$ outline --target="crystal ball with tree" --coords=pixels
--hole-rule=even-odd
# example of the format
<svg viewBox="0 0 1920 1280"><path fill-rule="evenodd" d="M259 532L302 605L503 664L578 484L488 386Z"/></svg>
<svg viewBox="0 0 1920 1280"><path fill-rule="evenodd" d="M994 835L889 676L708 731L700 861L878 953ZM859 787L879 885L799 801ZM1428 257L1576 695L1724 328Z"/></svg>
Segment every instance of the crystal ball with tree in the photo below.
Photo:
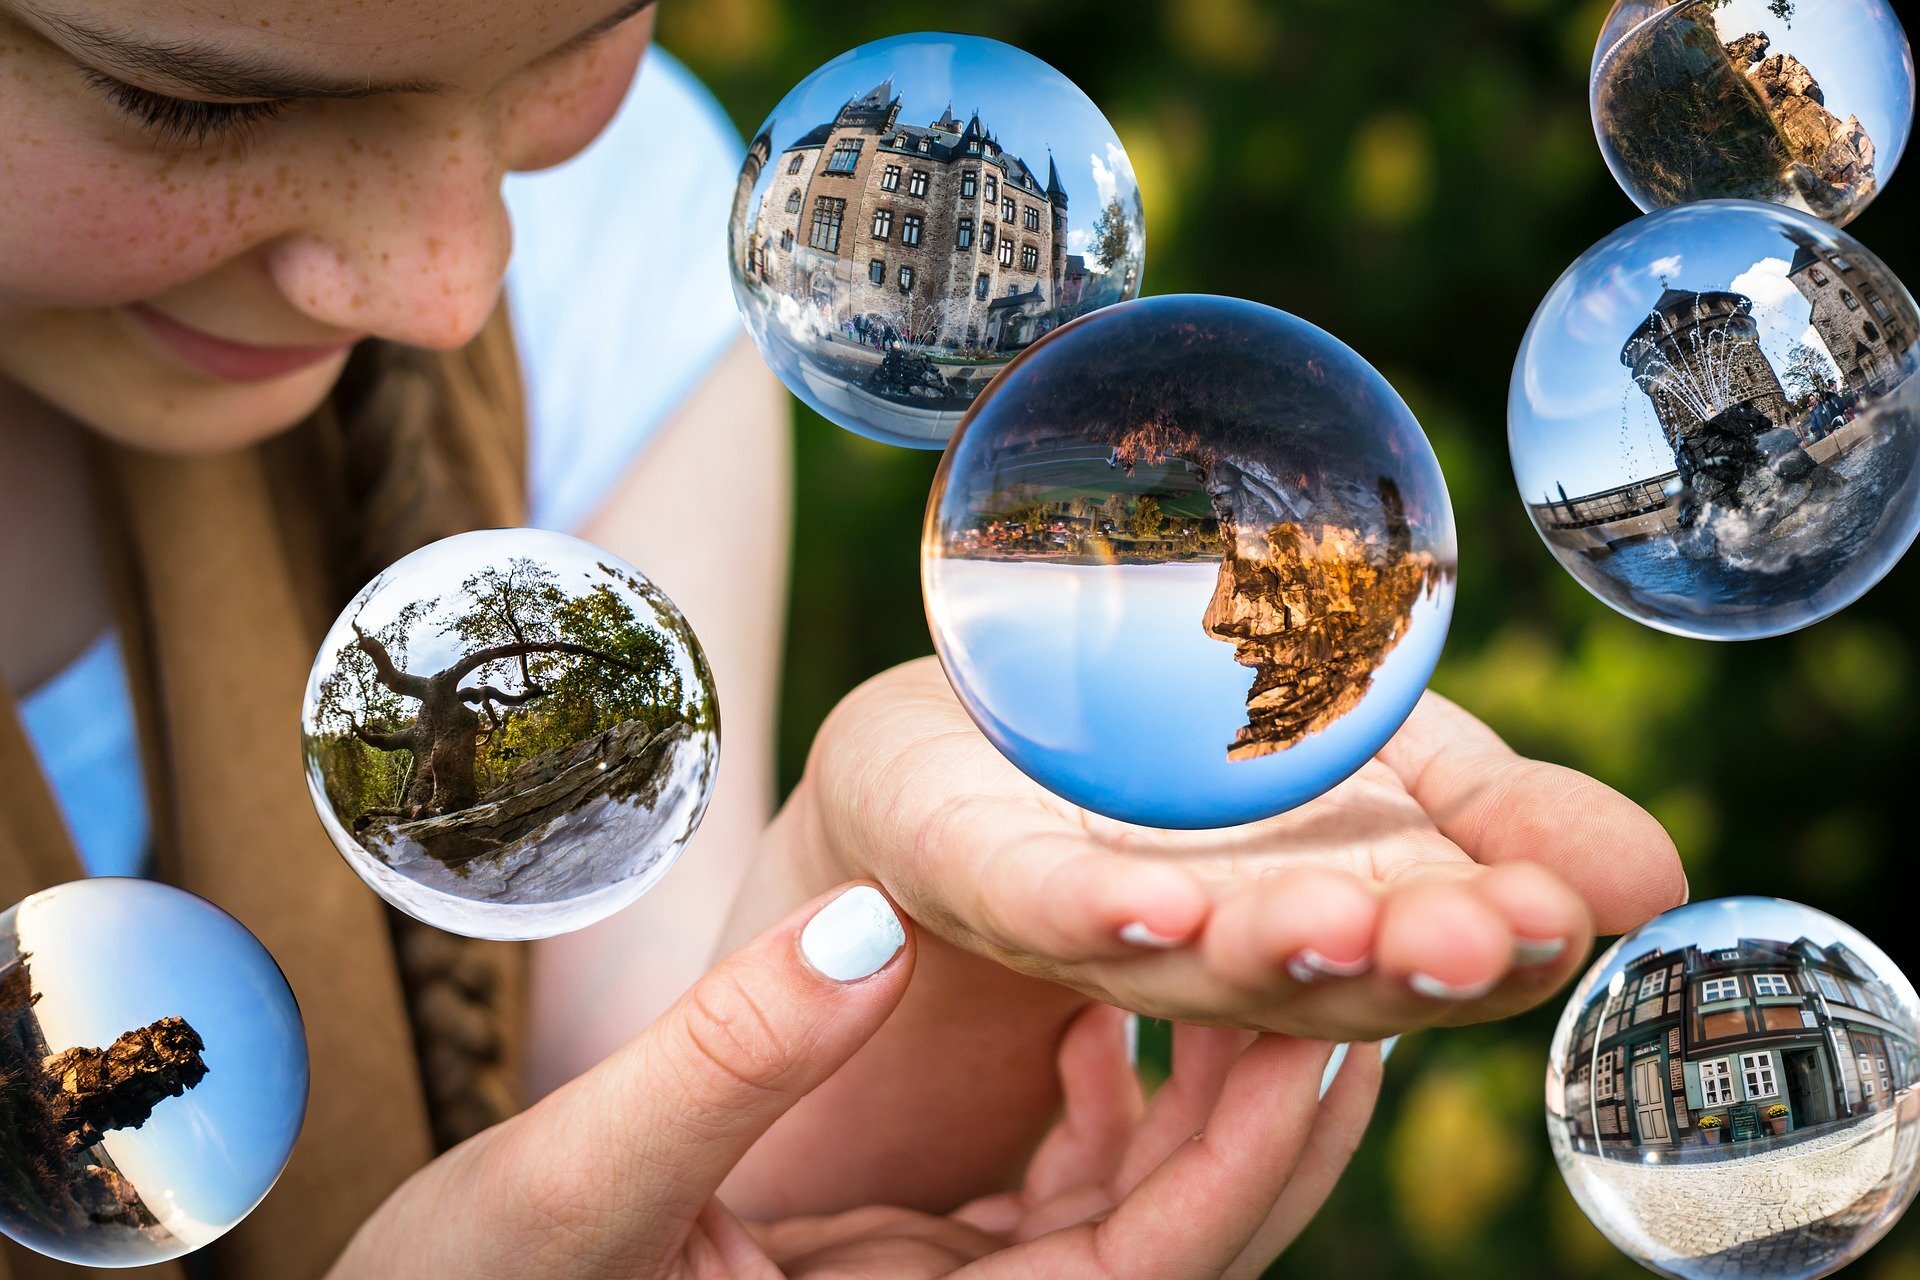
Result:
<svg viewBox="0 0 1920 1280"><path fill-rule="evenodd" d="M977 36L916 32L863 45L817 68L778 104L752 142L740 173L728 231L735 298L762 355L795 395L836 424L887 444L941 448L980 389L1017 353L1053 327L1138 292L1143 260L1145 215L1131 163L1115 132L1092 101L1053 67L1010 45Z"/></svg>
<svg viewBox="0 0 1920 1280"><path fill-rule="evenodd" d="M1920 1183L1920 1006L1911 983L1882 950L1848 925L1812 908L1774 898L1744 897L1687 904L1625 935L1596 961L1572 993L1553 1038L1547 1075L1546 1121L1555 1158L1580 1208L1617 1247L1657 1274L1688 1280L1742 1276L1765 1280L1809 1280L1843 1269L1886 1234L1910 1204Z"/></svg>
<svg viewBox="0 0 1920 1280"><path fill-rule="evenodd" d="M1126 821L1167 828L1217 828L1275 815L1320 795L1359 768L1394 734L1423 692L1444 643L1456 581L1454 529L1443 477L1422 430L1393 388L1352 350L1312 324L1255 302L1172 295L1118 304L1049 334L1006 369L971 410L937 474L923 538L923 587L935 644L955 692L988 737L1026 774L1076 805Z"/></svg>
<svg viewBox="0 0 1920 1280"><path fill-rule="evenodd" d="M327 634L309 680L303 730L308 787L330 838L359 875L394 906L440 928L474 937L512 939L546 936L591 924L637 899L665 873L697 828L710 794L719 745L718 712L710 674L698 642L673 602L629 564L576 538L537 530L509 529L462 534L431 545L395 563L359 593Z"/></svg>
<svg viewBox="0 0 1920 1280"><path fill-rule="evenodd" d="M1645 211L1710 198L1746 198L1779 203L1845 226L1873 200L1893 172L1909 139L1914 102L1914 71L1907 37L1887 0L1618 0L1603 27L1591 71L1591 104L1595 129L1608 165L1629 196Z"/></svg>
<svg viewBox="0 0 1920 1280"><path fill-rule="evenodd" d="M0 1231L24 1246L62 1262L101 1268L137 1267L177 1258L211 1243L238 1224L267 1194L286 1165L305 1116L309 1072L304 1026L292 992L271 956L244 926L205 900L158 882L100 877L45 889L0 914Z"/></svg>

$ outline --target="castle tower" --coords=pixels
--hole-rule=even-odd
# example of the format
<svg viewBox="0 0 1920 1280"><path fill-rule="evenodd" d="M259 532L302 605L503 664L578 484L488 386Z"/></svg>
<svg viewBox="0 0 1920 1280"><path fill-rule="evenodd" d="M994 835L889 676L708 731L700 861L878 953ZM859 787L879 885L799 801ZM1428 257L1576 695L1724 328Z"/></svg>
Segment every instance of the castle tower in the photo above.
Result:
<svg viewBox="0 0 1920 1280"><path fill-rule="evenodd" d="M1901 382L1912 370L1912 351L1920 326L1902 286L1869 258L1844 254L1799 231L1792 234L1799 247L1789 269L1789 278L1812 306L1811 323L1841 373L1844 392L1877 392Z"/></svg>
<svg viewBox="0 0 1920 1280"><path fill-rule="evenodd" d="M1065 296L1063 287L1066 270L1068 231L1068 197L1059 173L1056 161L1049 150L1049 173L1046 193L1050 212L1051 226L1051 251L1049 299L1056 308L1064 308ZM1062 323L1069 317L1063 314L1060 318Z"/></svg>
<svg viewBox="0 0 1920 1280"><path fill-rule="evenodd" d="M1739 406L1750 406L1776 427L1789 425L1791 417L1783 388L1760 343L1750 297L1726 291L1694 292L1668 288L1624 345L1619 358L1652 402L1667 441L1684 467L1690 438L1704 424Z"/></svg>

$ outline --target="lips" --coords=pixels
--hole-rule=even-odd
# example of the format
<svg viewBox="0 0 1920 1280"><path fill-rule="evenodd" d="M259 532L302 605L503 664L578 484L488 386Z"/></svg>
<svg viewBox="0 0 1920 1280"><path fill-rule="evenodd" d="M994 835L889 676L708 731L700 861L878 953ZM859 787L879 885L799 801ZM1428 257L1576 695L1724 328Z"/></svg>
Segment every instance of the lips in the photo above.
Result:
<svg viewBox="0 0 1920 1280"><path fill-rule="evenodd" d="M141 302L123 308L154 341L177 362L203 375L224 381L243 382L264 381L286 376L341 355L355 344L350 340L322 346L275 346L235 342L185 324Z"/></svg>

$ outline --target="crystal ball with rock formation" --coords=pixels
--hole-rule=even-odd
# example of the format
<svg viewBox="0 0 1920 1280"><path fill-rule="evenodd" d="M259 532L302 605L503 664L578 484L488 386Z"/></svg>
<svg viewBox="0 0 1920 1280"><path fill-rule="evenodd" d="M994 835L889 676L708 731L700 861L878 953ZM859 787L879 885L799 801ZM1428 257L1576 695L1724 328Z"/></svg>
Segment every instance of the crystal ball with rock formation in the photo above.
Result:
<svg viewBox="0 0 1920 1280"><path fill-rule="evenodd" d="M1064 799L1107 816L1159 828L1221 828L1277 814L1317 797L1362 766L1400 726L1424 691L1443 646L1454 596L1456 559L1453 519L1441 471L1421 428L1393 388L1350 348L1308 322L1254 302L1170 295L1119 304L1051 333L1008 367L971 410L938 471L923 537L923 586L934 640L953 689L987 736L1022 771Z"/></svg>
<svg viewBox="0 0 1920 1280"><path fill-rule="evenodd" d="M910 447L941 448L993 375L1023 349L1062 323L1137 294L1144 260L1144 214L1133 167L1115 132L1093 102L1057 70L1022 50L980 36L919 32L862 45L816 69L777 105L750 146L738 180L728 233L735 298L761 354L790 389L824 418L877 441Z"/></svg>
<svg viewBox="0 0 1920 1280"><path fill-rule="evenodd" d="M265 1197L286 1165L304 1118L309 1078L306 1039L296 1000L271 956L244 926L211 904L179 889L140 879L92 879L45 889L0 914L0 1230L21 1245L64 1263L122 1269L166 1261L202 1248L234 1227Z"/></svg>
<svg viewBox="0 0 1920 1280"><path fill-rule="evenodd" d="M425 547L394 564L361 591L336 621L316 659L305 696L303 743L309 789L327 833L355 871L390 904L437 928L478 938L521 939L549 936L595 923L637 899L668 870L698 826L709 799L719 748L718 712L711 676L697 639L672 601L640 572L604 550L564 535L525 528L465 533Z"/></svg>
<svg viewBox="0 0 1920 1280"><path fill-rule="evenodd" d="M1907 37L1887 0L1618 0L1605 24L1592 65L1591 104L1596 131L1608 165L1627 193L1644 211L1718 197L1777 202L1843 226L1869 204L1890 178L1909 139L1915 95L1914 71Z"/></svg>
<svg viewBox="0 0 1920 1280"><path fill-rule="evenodd" d="M1849 605L1884 576L1920 531L1915 478L1920 316L1904 285L1853 237L1807 215L1750 201L1715 201L1663 210L1626 225L1583 256L1552 288L1524 338L1509 392L1509 440L1516 479L1528 512L1554 557L1587 589L1620 612L1662 630L1700 638L1739 639L1782 634L1814 623Z"/></svg>
<svg viewBox="0 0 1920 1280"><path fill-rule="evenodd" d="M1555 1158L1578 1205L1615 1246L1656 1273L1685 1280L1738 1277L1808 1280L1838 1271L1879 1241L1903 1214L1920 1186L1920 1003L1910 982L1881 950L1852 927L1813 908L1773 898L1745 897L1693 903L1671 911L1624 936L1600 957L1576 987L1557 1027L1547 1072L1546 1119Z"/></svg>

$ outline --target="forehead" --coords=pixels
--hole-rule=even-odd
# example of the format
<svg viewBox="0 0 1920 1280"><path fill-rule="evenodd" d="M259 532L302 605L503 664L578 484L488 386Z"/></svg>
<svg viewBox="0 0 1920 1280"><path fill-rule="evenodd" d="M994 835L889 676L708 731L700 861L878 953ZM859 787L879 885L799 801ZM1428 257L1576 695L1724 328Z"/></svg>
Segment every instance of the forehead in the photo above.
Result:
<svg viewBox="0 0 1920 1280"><path fill-rule="evenodd" d="M208 49L245 55L293 68L337 74L347 69L370 80L462 82L484 73L508 71L555 48L609 18L634 7L628 0L0 0L0 10L10 4L57 36L65 26L105 33L151 47Z"/></svg>

